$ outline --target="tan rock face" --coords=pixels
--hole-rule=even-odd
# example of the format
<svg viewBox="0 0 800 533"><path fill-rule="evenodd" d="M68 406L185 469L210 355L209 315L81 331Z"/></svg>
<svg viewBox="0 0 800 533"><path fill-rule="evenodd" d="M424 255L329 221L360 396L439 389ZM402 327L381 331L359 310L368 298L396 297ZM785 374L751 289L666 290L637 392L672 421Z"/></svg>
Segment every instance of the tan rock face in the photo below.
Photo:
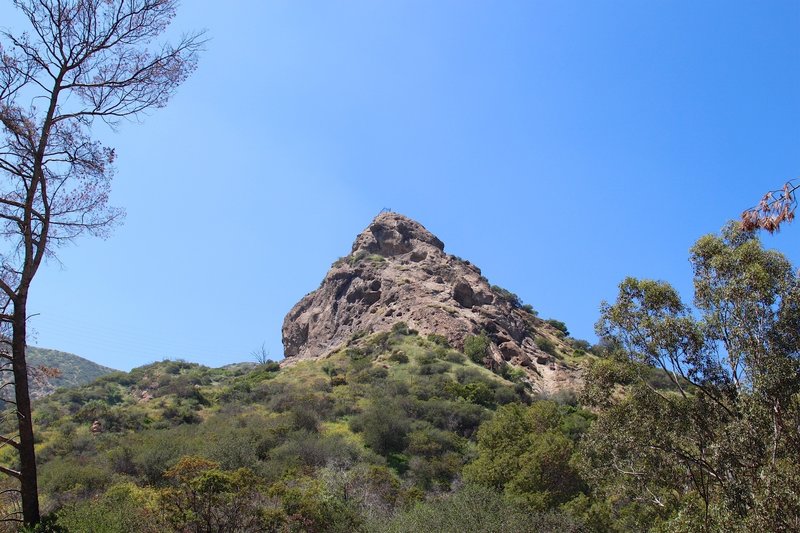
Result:
<svg viewBox="0 0 800 533"><path fill-rule="evenodd" d="M487 367L507 363L525 370L534 388L546 392L575 387L580 379L580 371L554 359L537 348L534 339L538 336L555 337L554 329L493 290L478 268L468 262L445 253L443 243L417 222L396 213L382 213L356 238L349 256L341 258L332 267L317 290L305 296L285 317L282 332L286 364L302 359L323 357L336 350L356 333L372 333L391 329L393 324L402 321L422 335L434 333L445 336L453 347L462 348L466 337L484 332L492 341Z"/></svg>

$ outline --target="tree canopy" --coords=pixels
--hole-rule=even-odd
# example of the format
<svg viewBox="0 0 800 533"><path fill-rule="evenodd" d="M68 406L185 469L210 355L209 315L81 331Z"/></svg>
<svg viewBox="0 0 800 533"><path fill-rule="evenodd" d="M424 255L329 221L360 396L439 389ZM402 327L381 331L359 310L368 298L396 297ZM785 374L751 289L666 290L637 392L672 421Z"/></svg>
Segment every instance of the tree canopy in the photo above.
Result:
<svg viewBox="0 0 800 533"><path fill-rule="evenodd" d="M792 491L800 487L800 473L795 460L800 449L800 367L798 327L800 295L796 271L781 253L764 249L754 235L732 222L718 235L705 235L691 248L690 257L694 272L694 309L690 308L667 282L629 278L622 282L616 302L603 305L597 332L619 348L610 360L597 364L589 376L589 399L609 407L592 427L585 447L595 482L616 497L650 505L656 514L676 520L683 516L714 530L744 529L786 531L800 528L800 508ZM656 388L651 382L653 366L669 377L670 388ZM615 383L623 385L629 393L615 396ZM676 518L669 512L679 508L684 512Z"/></svg>

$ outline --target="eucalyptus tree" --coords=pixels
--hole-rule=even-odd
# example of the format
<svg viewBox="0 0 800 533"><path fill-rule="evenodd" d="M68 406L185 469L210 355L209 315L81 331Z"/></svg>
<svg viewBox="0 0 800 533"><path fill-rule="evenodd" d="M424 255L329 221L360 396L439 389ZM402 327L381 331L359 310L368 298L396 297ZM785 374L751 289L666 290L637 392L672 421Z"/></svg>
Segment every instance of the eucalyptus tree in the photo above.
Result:
<svg viewBox="0 0 800 533"><path fill-rule="evenodd" d="M800 281L790 262L779 252L764 249L751 231L743 231L739 223L731 223L718 235L703 236L689 252L694 272L694 309L682 301L677 291L666 282L629 278L622 282L615 303L603 305L597 333L619 348L616 355L597 363L589 375L586 398L606 408L592 428L584 446L595 485L612 487L626 498L647 505L664 519L677 520L690 518L708 530L733 530L741 526L753 530L791 531L800 529L800 470L795 463L800 447Z"/></svg>
<svg viewBox="0 0 800 533"><path fill-rule="evenodd" d="M203 42L202 33L187 34L172 44L155 42L174 20L177 0L14 0L15 7L21 12L28 27L23 32L0 31L0 235L0 323L5 329L5 357L11 365L15 387L14 409L17 417L18 435L2 438L2 443L18 451L19 465L2 466L1 471L19 480L24 523L33 524L40 520L26 353L28 297L31 284L44 259L54 256L58 247L83 235L105 236L121 219L124 211L109 205L109 194L116 152L92 137L92 127L99 121L114 128L122 121L141 118L149 109L163 107L194 68Z"/></svg>

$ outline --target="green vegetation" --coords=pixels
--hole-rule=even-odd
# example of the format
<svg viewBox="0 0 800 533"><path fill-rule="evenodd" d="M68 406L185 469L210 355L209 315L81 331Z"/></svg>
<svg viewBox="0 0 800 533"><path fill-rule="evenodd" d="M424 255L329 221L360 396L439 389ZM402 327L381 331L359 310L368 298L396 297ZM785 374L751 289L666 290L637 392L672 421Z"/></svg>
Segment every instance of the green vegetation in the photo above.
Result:
<svg viewBox="0 0 800 533"><path fill-rule="evenodd" d="M336 268L345 265L354 266L358 263L364 260L372 262L374 264L380 264L385 262L386 258L379 254L371 254L365 250L359 250L354 254L347 256L341 257L332 263L332 268Z"/></svg>
<svg viewBox="0 0 800 533"><path fill-rule="evenodd" d="M86 384L102 376L115 372L115 370L98 364L73 354L55 350L33 347L27 347L27 358L29 381L29 390L32 398L40 398L49 394L62 387L73 387ZM2 392L2 397L10 399L13 395L13 390L9 387Z"/></svg>
<svg viewBox="0 0 800 533"><path fill-rule="evenodd" d="M485 487L498 489L514 501L518 501L526 508L541 512L555 508L584 493L586 489L579 474L571 464L576 451L576 443L589 426L592 415L568 406L560 407L554 402L540 400L529 407L513 404L502 407L493 419L481 426L478 435L478 458L464 470L465 478Z"/></svg>
<svg viewBox="0 0 800 533"><path fill-rule="evenodd" d="M484 334L479 334L481 335L470 336L465 339L464 344L464 354L472 361L478 364L482 364L484 358L488 355L488 351L490 344L489 338Z"/></svg>
<svg viewBox="0 0 800 533"><path fill-rule="evenodd" d="M301 362L283 370L268 364L213 369L181 361L163 361L125 372L109 374L84 387L59 391L36 404L43 504L59 526L70 531L85 531L89 523L108 531L226 530L233 515L240 531L365 531L406 527L427 510L429 496L448 493L460 485L463 468L476 456L477 432L499 406L521 404L530 400L513 384L452 349L442 336L421 337L404 323L397 323L389 332L353 336L345 347L324 360ZM453 505L468 497L477 488L455 493ZM492 505L513 506L513 502L502 497ZM488 338L478 335L478 343L487 348ZM522 519L521 511L506 518ZM93 424L103 431L92 433Z"/></svg>
<svg viewBox="0 0 800 533"><path fill-rule="evenodd" d="M59 375L49 380L54 387L72 387L87 384L104 375L115 372L115 370L98 364L73 354L50 349L34 347L27 347L27 361L30 366L42 366L59 370Z"/></svg>
<svg viewBox="0 0 800 533"><path fill-rule="evenodd" d="M549 319L544 321L555 328L565 336L568 336L569 334L568 328L564 322L554 319Z"/></svg>
<svg viewBox="0 0 800 533"><path fill-rule="evenodd" d="M629 278L622 282L616 303L603 305L597 332L606 339L608 358L592 367L584 400L603 409L583 442L586 477L598 493L616 503L609 511L619 530L642 530L658 525L659 531L796 531L800 525L800 469L796 460L800 445L800 335L800 293L796 271L780 253L764 250L755 236L731 224L721 234L702 237L691 250L695 292L695 312L682 302L676 290L664 282ZM654 385L654 379L669 380L669 391Z"/></svg>
<svg viewBox="0 0 800 533"><path fill-rule="evenodd" d="M554 343L550 340L544 337L536 337L535 342L536 346L541 350L551 355L556 355L556 348Z"/></svg>
<svg viewBox="0 0 800 533"><path fill-rule="evenodd" d="M581 524L562 512L538 513L530 512L492 489L468 485L457 492L433 499L427 502L421 502L404 512L399 513L387 524L376 524L373 530L384 533L416 533L422 531L434 531L438 533L460 533L467 532L500 533L512 532L519 533L577 533L582 531Z"/></svg>
<svg viewBox="0 0 800 533"><path fill-rule="evenodd" d="M523 306L523 303L520 297L514 293L504 288L497 285L491 285L491 289L497 296L511 304L514 308L519 308Z"/></svg>

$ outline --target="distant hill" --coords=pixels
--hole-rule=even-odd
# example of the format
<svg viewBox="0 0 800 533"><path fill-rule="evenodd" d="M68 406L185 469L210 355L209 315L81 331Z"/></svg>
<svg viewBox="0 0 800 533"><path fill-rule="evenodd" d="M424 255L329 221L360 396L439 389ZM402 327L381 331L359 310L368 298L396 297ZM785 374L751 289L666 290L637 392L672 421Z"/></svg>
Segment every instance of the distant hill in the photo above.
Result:
<svg viewBox="0 0 800 533"><path fill-rule="evenodd" d="M32 397L37 398L48 395L58 388L63 387L73 387L87 384L102 376L117 371L111 368L100 365L77 355L56 350L36 347L28 347L27 354L28 365L32 368L41 366L59 369L60 377L49 377L45 378L38 376L30 381Z"/></svg>

